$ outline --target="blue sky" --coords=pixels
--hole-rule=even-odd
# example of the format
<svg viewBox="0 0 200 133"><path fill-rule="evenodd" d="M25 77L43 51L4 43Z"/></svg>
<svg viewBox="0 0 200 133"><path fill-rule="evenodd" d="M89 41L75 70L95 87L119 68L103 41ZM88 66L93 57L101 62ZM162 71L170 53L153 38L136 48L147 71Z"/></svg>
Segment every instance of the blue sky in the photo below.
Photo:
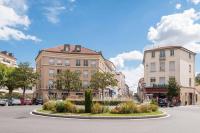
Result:
<svg viewBox="0 0 200 133"><path fill-rule="evenodd" d="M124 72L128 78L129 86L135 86L138 75L141 76L142 67L141 64L141 54L145 47L154 43L160 45L178 42L180 41L180 46L184 43L191 44L186 46L187 47L192 46L196 51L194 52L200 52L199 40L200 36L200 32L191 29L198 29L195 24L200 25L199 18L199 14L200 0L50 0L43 0L39 1L31 0L0 0L0 50L5 50L14 53L19 62L29 61L34 67L35 63L34 60L39 50L42 49L66 43L75 44L80 44L86 47L99 51L101 50L106 58L113 58L118 67L118 69ZM196 71L200 72L199 53L196 59ZM180 25L179 30L170 25ZM185 19L184 15L187 15L189 21L193 22L192 24ZM123 60L123 66L119 64L119 60ZM10 14L15 13L14 17L7 12L11 10ZM164 16L168 16L166 19L160 20ZM176 39L172 36L179 36L180 38ZM178 17L169 15L178 14ZM187 29L181 28L181 26L188 27ZM180 15L180 20L176 20ZM132 75L126 74L132 72ZM168 29L163 28L163 26L167 27ZM136 77L133 76L135 71ZM188 31L188 35L184 33ZM188 17L187 13L188 14L192 17ZM153 29L149 30L151 26ZM179 22L178 24L173 22Z"/></svg>

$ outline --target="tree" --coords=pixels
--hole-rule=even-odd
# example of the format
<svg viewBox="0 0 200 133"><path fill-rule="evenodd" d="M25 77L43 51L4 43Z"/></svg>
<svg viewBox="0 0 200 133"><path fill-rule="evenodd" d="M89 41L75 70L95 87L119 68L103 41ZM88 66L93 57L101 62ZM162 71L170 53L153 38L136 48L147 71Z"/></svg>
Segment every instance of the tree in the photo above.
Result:
<svg viewBox="0 0 200 133"><path fill-rule="evenodd" d="M98 90L99 89L101 89L102 94L102 98L104 101L104 89L109 86L117 86L117 80L115 79L113 74L106 72L96 72L96 73L92 75L90 83L90 88Z"/></svg>
<svg viewBox="0 0 200 133"><path fill-rule="evenodd" d="M85 113L91 113L92 103L92 91L89 89L88 88L85 92Z"/></svg>
<svg viewBox="0 0 200 133"><path fill-rule="evenodd" d="M15 74L17 88L18 87L23 89L23 98L25 98L25 93L26 89L27 89L35 85L37 81L38 77L38 74L35 72L34 71L32 67L29 66L31 65L27 62L23 62L25 63L20 63L16 69L14 74Z"/></svg>
<svg viewBox="0 0 200 133"><path fill-rule="evenodd" d="M58 90L67 90L69 92L73 90L73 91L75 90L79 90L81 88L82 84L81 80L80 79L80 73L76 72L73 72L69 70L64 70L66 71L63 71L60 73L56 75L56 78L54 84Z"/></svg>
<svg viewBox="0 0 200 133"><path fill-rule="evenodd" d="M6 74L6 69L8 68L4 65L0 63L0 86L1 88L4 84L5 79L6 77L5 78Z"/></svg>
<svg viewBox="0 0 200 133"><path fill-rule="evenodd" d="M5 78L3 82L3 85L5 88L6 86L9 91L9 94L10 98L11 98L13 90L17 88L17 84L16 83L17 79L15 78L15 74L16 70L15 72L16 69L11 67L7 67L5 71Z"/></svg>
<svg viewBox="0 0 200 133"><path fill-rule="evenodd" d="M196 82L199 86L200 84L200 73L198 75L197 73L196 79L195 77L196 81Z"/></svg>
<svg viewBox="0 0 200 133"><path fill-rule="evenodd" d="M168 94L167 92L168 98L170 101L175 97L179 96L180 94L180 87L176 81L176 79L174 78L170 78L168 82L168 88L167 86L168 90Z"/></svg>

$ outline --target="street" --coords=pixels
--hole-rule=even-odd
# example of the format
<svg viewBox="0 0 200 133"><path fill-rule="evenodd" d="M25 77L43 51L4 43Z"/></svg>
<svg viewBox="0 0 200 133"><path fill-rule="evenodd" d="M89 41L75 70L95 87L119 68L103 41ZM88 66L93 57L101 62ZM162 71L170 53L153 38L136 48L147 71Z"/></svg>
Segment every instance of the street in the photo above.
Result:
<svg viewBox="0 0 200 133"><path fill-rule="evenodd" d="M196 133L200 132L199 124L200 118L200 107L196 106L178 107L164 109L171 115L167 118L158 119L140 120L85 120L73 119L53 118L37 116L31 115L30 112L34 109L41 106L14 106L12 107L0 107L0 132L3 133L112 133L110 132L117 133L162 133L191 133L189 132Z"/></svg>

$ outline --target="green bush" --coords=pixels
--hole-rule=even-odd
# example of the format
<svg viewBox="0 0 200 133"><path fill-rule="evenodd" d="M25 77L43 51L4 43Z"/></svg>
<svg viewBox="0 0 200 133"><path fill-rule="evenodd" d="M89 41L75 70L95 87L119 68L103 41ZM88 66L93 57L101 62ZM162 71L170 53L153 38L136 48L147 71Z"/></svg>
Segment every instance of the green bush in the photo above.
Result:
<svg viewBox="0 0 200 133"><path fill-rule="evenodd" d="M77 108L76 113L85 113L85 109L81 108Z"/></svg>
<svg viewBox="0 0 200 133"><path fill-rule="evenodd" d="M142 104L138 106L139 113L147 113L152 112L152 110L150 104Z"/></svg>
<svg viewBox="0 0 200 133"><path fill-rule="evenodd" d="M151 104L158 105L157 101L154 99L152 99L150 103Z"/></svg>
<svg viewBox="0 0 200 133"><path fill-rule="evenodd" d="M65 105L63 101L57 101L55 106L56 110L56 112L60 113L65 112Z"/></svg>
<svg viewBox="0 0 200 133"><path fill-rule="evenodd" d="M150 104L151 111L154 112L158 111L158 107L159 109L158 105L152 104Z"/></svg>
<svg viewBox="0 0 200 133"><path fill-rule="evenodd" d="M72 113L76 113L77 110L75 105L71 102L66 100L65 102L64 100L64 112Z"/></svg>
<svg viewBox="0 0 200 133"><path fill-rule="evenodd" d="M102 105L98 103L97 103L93 104L93 105L91 109L91 113L96 114L103 113L104 110Z"/></svg>
<svg viewBox="0 0 200 133"><path fill-rule="evenodd" d="M44 109L42 110L54 111L52 112L56 111L56 107L55 109L56 105L56 102L54 101L49 101L45 103L44 103L42 107Z"/></svg>
<svg viewBox="0 0 200 133"><path fill-rule="evenodd" d="M125 102L127 103L122 103L118 105L118 106L111 110L111 113L117 113L124 114L137 113L138 111L137 106L138 105L133 102Z"/></svg>
<svg viewBox="0 0 200 133"><path fill-rule="evenodd" d="M91 113L92 103L92 91L90 90L86 90L85 93L85 112L87 113Z"/></svg>

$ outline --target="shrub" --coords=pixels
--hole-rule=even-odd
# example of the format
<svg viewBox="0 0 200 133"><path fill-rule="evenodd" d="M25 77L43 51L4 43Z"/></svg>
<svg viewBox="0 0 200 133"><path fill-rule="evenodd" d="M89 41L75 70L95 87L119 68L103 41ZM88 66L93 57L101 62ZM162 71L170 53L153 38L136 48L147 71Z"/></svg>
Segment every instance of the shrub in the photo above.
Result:
<svg viewBox="0 0 200 133"><path fill-rule="evenodd" d="M85 109L81 108L78 108L76 111L76 113L85 113Z"/></svg>
<svg viewBox="0 0 200 133"><path fill-rule="evenodd" d="M72 113L76 113L77 110L75 105L71 102L66 100L65 102L64 100L64 112Z"/></svg>
<svg viewBox="0 0 200 133"><path fill-rule="evenodd" d="M90 90L86 90L85 93L85 112L87 113L91 113L92 103L92 91Z"/></svg>
<svg viewBox="0 0 200 133"><path fill-rule="evenodd" d="M94 103L91 109L91 113L96 114L103 113L104 109L103 111L103 106L100 104L99 103L95 103L95 105Z"/></svg>
<svg viewBox="0 0 200 133"><path fill-rule="evenodd" d="M117 114L116 113L124 114L137 113L138 111L137 106L138 105L133 102L125 102L127 103L122 103L118 105L118 106L111 110L111 113Z"/></svg>
<svg viewBox="0 0 200 133"><path fill-rule="evenodd" d="M42 107L44 109L42 110L54 111L52 112L56 111L55 105L56 107L56 102L54 101L49 101L45 103L44 103Z"/></svg>
<svg viewBox="0 0 200 133"><path fill-rule="evenodd" d="M138 106L138 109L140 113L148 113L152 111L151 108L150 104L142 104Z"/></svg>
<svg viewBox="0 0 200 133"><path fill-rule="evenodd" d="M150 103L151 104L158 105L157 101L154 99L152 99Z"/></svg>
<svg viewBox="0 0 200 133"><path fill-rule="evenodd" d="M56 107L56 112L60 113L65 112L65 105L63 101L57 101L56 104L55 109Z"/></svg>
<svg viewBox="0 0 200 133"><path fill-rule="evenodd" d="M150 104L151 111L154 112L158 111L158 105L152 104Z"/></svg>

